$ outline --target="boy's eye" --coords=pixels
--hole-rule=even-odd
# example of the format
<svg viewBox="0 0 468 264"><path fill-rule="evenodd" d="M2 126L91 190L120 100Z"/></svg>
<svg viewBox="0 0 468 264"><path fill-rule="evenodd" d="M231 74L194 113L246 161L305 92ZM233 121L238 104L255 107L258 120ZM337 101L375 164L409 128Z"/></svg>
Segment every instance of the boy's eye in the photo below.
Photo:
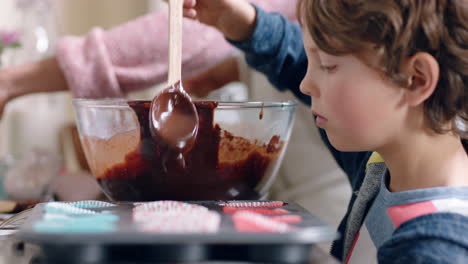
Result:
<svg viewBox="0 0 468 264"><path fill-rule="evenodd" d="M326 72L331 73L335 72L337 68L337 65L330 65L332 66L324 65L320 65L320 69Z"/></svg>

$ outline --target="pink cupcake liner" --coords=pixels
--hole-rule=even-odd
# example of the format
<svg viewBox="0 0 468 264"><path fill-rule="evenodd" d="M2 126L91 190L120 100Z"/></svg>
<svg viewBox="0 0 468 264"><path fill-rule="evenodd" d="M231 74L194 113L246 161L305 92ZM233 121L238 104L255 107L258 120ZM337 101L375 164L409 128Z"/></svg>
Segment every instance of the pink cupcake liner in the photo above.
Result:
<svg viewBox="0 0 468 264"><path fill-rule="evenodd" d="M298 223L302 222L302 217L299 215L279 215L277 216L270 216L269 218L275 221L285 223Z"/></svg>
<svg viewBox="0 0 468 264"><path fill-rule="evenodd" d="M266 216L252 212L242 211L239 212L235 213L232 217L235 227L238 232L244 232L267 233L282 233L294 231L296 228L286 223L276 221Z"/></svg>

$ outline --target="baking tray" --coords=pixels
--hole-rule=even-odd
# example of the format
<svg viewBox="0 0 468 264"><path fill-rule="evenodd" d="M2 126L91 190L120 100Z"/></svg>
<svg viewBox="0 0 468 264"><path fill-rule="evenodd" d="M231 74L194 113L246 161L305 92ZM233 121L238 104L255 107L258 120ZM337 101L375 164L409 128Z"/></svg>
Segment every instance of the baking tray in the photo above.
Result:
<svg viewBox="0 0 468 264"><path fill-rule="evenodd" d="M141 223L136 222L132 214L136 206L148 205L152 203L119 203L103 206L98 202L91 206L77 206L79 205L94 204L91 200L77 203L54 203L54 204L77 207L94 212L98 215L112 216L116 218L111 229L96 229L97 223L76 227L52 229L37 228L45 221L58 212L50 211L50 203L39 204L31 211L30 215L17 234L17 239L38 245L42 252L42 263L145 263L168 262L233 261L240 261L278 263L305 263L309 259L311 250L315 244L336 239L338 235L334 229L317 218L302 207L294 203L280 202L279 206L271 206L279 201L197 201L184 203L206 207L211 212L215 212L220 216L219 229L214 232L150 232L141 229ZM278 231L239 230L234 223L233 215L240 212L258 213L266 217L284 217L288 219L299 218L300 222L285 223L291 228ZM79 214L66 214L72 219L83 217Z"/></svg>

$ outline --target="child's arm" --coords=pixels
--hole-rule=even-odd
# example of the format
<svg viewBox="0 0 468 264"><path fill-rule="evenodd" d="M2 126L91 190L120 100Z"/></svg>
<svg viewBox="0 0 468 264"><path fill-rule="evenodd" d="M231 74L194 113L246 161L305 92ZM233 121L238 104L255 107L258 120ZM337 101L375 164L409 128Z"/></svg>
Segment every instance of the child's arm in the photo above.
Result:
<svg viewBox="0 0 468 264"><path fill-rule="evenodd" d="M256 8L257 15L255 28L249 39L246 41L239 42L231 41L232 44L244 51L248 65L265 74L271 83L277 88L281 90L289 89L302 101L307 104L310 104L310 97L304 94L299 91L299 86L307 70L307 58L304 50L301 30L298 24L290 22L285 18L278 14L271 14L264 12L261 8Z"/></svg>
<svg viewBox="0 0 468 264"><path fill-rule="evenodd" d="M299 92L299 85L307 69L307 60L303 46L301 30L297 24L290 23L287 19L279 15L268 14L243 0L184 0L185 16L197 19L201 22L216 28L230 41L245 52L250 65L265 74L278 89L289 89L299 98L303 101L310 104L310 98Z"/></svg>

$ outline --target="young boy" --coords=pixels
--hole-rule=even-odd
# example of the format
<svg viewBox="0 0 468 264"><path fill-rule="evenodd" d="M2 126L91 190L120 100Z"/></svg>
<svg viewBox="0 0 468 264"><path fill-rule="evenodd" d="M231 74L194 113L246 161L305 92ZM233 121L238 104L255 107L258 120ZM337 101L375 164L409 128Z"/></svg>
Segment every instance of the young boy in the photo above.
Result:
<svg viewBox="0 0 468 264"><path fill-rule="evenodd" d="M250 65L266 74L276 87L301 92L312 98L312 111L324 140L339 164L347 174L354 191L346 214L339 228L342 236L332 247L332 254L344 262L353 264L353 253L371 248L360 248L360 242L368 236L374 242L378 263L466 263L468 255L468 159L466 146L468 113L468 3L463 0L408 0L301 0L298 7L299 18L302 22L303 40L300 27L275 14L268 14L244 1L236 0L185 0L185 15L216 27L235 45L244 51Z"/></svg>

